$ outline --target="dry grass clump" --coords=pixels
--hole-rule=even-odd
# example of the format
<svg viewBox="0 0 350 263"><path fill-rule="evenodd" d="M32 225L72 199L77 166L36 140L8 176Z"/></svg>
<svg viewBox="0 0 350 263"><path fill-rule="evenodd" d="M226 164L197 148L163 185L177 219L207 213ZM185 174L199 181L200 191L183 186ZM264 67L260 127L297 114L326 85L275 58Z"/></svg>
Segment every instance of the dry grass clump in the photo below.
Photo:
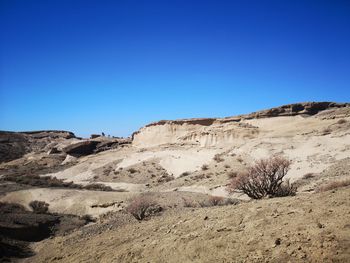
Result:
<svg viewBox="0 0 350 263"><path fill-rule="evenodd" d="M209 166L207 164L203 164L201 168L204 172L205 171L209 169Z"/></svg>
<svg viewBox="0 0 350 263"><path fill-rule="evenodd" d="M160 212L163 210L162 207L157 204L151 197L143 195L136 198L132 200L130 204L126 207L126 211L133 215L136 219L141 221L150 216Z"/></svg>
<svg viewBox="0 0 350 263"><path fill-rule="evenodd" d="M192 200L188 198L182 198L183 200L183 206L186 207L190 207L194 208L192 207L197 207L197 204Z"/></svg>
<svg viewBox="0 0 350 263"><path fill-rule="evenodd" d="M213 160L219 163L219 162L223 162L224 160L221 156L220 154L216 154L213 158Z"/></svg>
<svg viewBox="0 0 350 263"><path fill-rule="evenodd" d="M291 162L283 157L274 156L267 159L263 159L258 161L253 165L248 168L246 173L241 173L236 177L232 179L228 189L231 192L238 190L242 191L246 194L251 198L256 199L260 199L266 197L277 197L289 195L295 195L296 191L296 186L289 184L288 180L284 185L283 183L283 179L289 170Z"/></svg>
<svg viewBox="0 0 350 263"><path fill-rule="evenodd" d="M85 186L84 185L84 189L88 190L101 191L115 191L109 186L107 186L103 184L97 183L91 183L93 184L89 184Z"/></svg>
<svg viewBox="0 0 350 263"><path fill-rule="evenodd" d="M219 196L210 196L209 198L209 202L212 206L216 206L222 203L224 199L223 197Z"/></svg>
<svg viewBox="0 0 350 263"><path fill-rule="evenodd" d="M328 127L329 128L325 128L322 130L322 134L325 135L330 134L332 131L332 129Z"/></svg>
<svg viewBox="0 0 350 263"><path fill-rule="evenodd" d="M339 119L337 122L337 124L343 124L347 122L347 120L345 119Z"/></svg>
<svg viewBox="0 0 350 263"><path fill-rule="evenodd" d="M127 171L132 174L134 174L135 173L139 171L134 168L129 168Z"/></svg>
<svg viewBox="0 0 350 263"><path fill-rule="evenodd" d="M321 186L316 189L316 192L322 192L332 190L343 187L350 186L350 179L346 179L346 180L339 181L335 181Z"/></svg>
<svg viewBox="0 0 350 263"><path fill-rule="evenodd" d="M201 202L199 202L200 207L205 207L220 206L231 205L235 205L239 203L240 202L236 199L229 198L225 198L220 196L209 196L209 198L208 199Z"/></svg>
<svg viewBox="0 0 350 263"><path fill-rule="evenodd" d="M48 212L48 210L49 204L43 201L34 200L29 203L29 205L32 209L34 213L40 214L44 214Z"/></svg>
<svg viewBox="0 0 350 263"><path fill-rule="evenodd" d="M315 174L313 173L308 173L304 175L303 175L302 179L310 179L315 177Z"/></svg>
<svg viewBox="0 0 350 263"><path fill-rule="evenodd" d="M232 171L227 174L227 175L229 179L233 179L233 178L237 177L238 173L234 171Z"/></svg>
<svg viewBox="0 0 350 263"><path fill-rule="evenodd" d="M185 171L187 172L184 172L178 177L182 178L180 177L185 177L191 174L189 173L191 172Z"/></svg>

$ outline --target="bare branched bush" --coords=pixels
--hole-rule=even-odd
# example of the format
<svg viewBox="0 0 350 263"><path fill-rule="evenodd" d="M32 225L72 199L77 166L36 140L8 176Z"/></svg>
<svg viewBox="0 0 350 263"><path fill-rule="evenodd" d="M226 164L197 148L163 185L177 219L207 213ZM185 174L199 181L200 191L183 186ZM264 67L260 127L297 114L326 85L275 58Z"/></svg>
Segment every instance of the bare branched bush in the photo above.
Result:
<svg viewBox="0 0 350 263"><path fill-rule="evenodd" d="M29 205L33 210L34 213L41 214L47 213L48 211L49 204L43 201L34 200L29 203Z"/></svg>
<svg viewBox="0 0 350 263"><path fill-rule="evenodd" d="M127 206L126 211L133 215L137 220L142 220L151 215L160 212L162 209L151 197L147 196L141 196L132 200L130 204Z"/></svg>
<svg viewBox="0 0 350 263"><path fill-rule="evenodd" d="M289 170L291 162L285 158L275 156L277 157L271 157L267 159L263 159L258 161L253 165L249 167L246 173L241 173L236 177L232 179L228 189L231 193L235 190L241 190L250 197L254 199L260 199L267 196L272 197L276 197L281 189L283 179Z"/></svg>
<svg viewBox="0 0 350 263"><path fill-rule="evenodd" d="M331 182L325 185L323 185L317 188L316 191L317 192L322 192L332 190L343 187L350 186L350 179L348 179L341 181L337 181Z"/></svg>
<svg viewBox="0 0 350 263"><path fill-rule="evenodd" d="M273 197L279 197L294 196L296 195L297 187L293 184L290 183L289 180L286 180L286 182L283 182L279 188L277 190Z"/></svg>

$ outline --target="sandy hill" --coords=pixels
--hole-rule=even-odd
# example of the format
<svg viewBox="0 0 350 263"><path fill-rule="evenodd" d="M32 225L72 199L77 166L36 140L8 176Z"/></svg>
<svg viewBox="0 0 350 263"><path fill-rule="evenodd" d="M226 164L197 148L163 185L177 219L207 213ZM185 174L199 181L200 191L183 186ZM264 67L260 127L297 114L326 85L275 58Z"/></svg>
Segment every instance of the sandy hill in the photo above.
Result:
<svg viewBox="0 0 350 263"><path fill-rule="evenodd" d="M314 192L333 181L342 182L350 179L350 103L309 102L286 105L245 115L222 118L167 120L152 123L140 129L129 139L94 136L90 139L77 138L72 133L60 131L46 131L26 133L0 132L1 173L0 202L18 203L29 209L29 202L35 200L48 202L50 212L80 216L88 214L96 218L97 222L74 231L67 236L57 236L53 240L36 243L30 247L38 254L33 258L26 259L32 262L189 262L344 262L349 259L349 228L347 224L349 217L349 188L342 188L333 192ZM227 189L230 179L256 161L273 155L283 156L293 162L287 177L299 187L296 197L270 199L251 202L247 196L240 192L229 193ZM163 209L162 214L141 223L124 211L132 199L143 194L151 196ZM220 197L236 205L203 208L211 196Z"/></svg>

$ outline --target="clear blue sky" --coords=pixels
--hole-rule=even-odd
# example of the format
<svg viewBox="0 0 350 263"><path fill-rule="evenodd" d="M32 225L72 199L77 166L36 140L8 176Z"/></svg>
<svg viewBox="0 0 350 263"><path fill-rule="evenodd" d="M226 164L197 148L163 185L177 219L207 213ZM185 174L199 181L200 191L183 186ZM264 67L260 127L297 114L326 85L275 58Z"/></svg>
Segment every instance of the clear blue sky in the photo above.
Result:
<svg viewBox="0 0 350 263"><path fill-rule="evenodd" d="M0 28L1 32L0 49L0 130L16 130L61 129L70 130L81 136L103 132L117 136L126 136L149 122L158 120L194 117L220 117L240 114L289 103L305 101L327 101L350 102L350 1L332 0L253 1L247 0L208 1L134 0L95 1L55 0L0 0Z"/></svg>

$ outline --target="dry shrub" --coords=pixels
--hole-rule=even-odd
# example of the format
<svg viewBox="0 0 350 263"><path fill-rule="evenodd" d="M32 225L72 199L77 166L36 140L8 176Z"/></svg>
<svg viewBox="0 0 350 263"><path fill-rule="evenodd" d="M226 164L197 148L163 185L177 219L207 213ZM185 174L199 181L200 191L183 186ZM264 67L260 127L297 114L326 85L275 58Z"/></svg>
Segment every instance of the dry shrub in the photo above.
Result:
<svg viewBox="0 0 350 263"><path fill-rule="evenodd" d="M332 129L328 127L329 128L325 128L322 130L322 134L325 135L330 134L332 131Z"/></svg>
<svg viewBox="0 0 350 263"><path fill-rule="evenodd" d="M237 177L238 173L233 171L231 173L230 171L227 175L229 179L233 179L233 178Z"/></svg>
<svg viewBox="0 0 350 263"><path fill-rule="evenodd" d="M206 164L203 164L201 168L203 171L210 169L208 168L210 167Z"/></svg>
<svg viewBox="0 0 350 263"><path fill-rule="evenodd" d="M217 162L222 162L225 160L219 155L221 154L217 154L213 157L213 161L214 160Z"/></svg>
<svg viewBox="0 0 350 263"><path fill-rule="evenodd" d="M48 211L49 204L43 201L34 200L29 203L29 205L33 210L34 213L41 214L47 213Z"/></svg>
<svg viewBox="0 0 350 263"><path fill-rule="evenodd" d="M335 181L321 186L316 189L316 192L322 192L336 189L342 187L350 186L350 179L345 179L347 180L339 181Z"/></svg>
<svg viewBox="0 0 350 263"><path fill-rule="evenodd" d="M195 202L192 200L188 198L183 198L183 203L184 207L192 207L192 208L197 206Z"/></svg>
<svg viewBox="0 0 350 263"><path fill-rule="evenodd" d="M126 211L133 215L137 220L142 220L151 215L158 213L162 211L162 207L159 206L151 197L147 196L141 196L132 200L130 204L127 206Z"/></svg>
<svg viewBox="0 0 350 263"><path fill-rule="evenodd" d="M103 184L97 183L93 183L89 184L85 186L84 185L84 189L88 190L103 191L115 191L109 186L107 186Z"/></svg>
<svg viewBox="0 0 350 263"><path fill-rule="evenodd" d="M228 189L231 193L235 190L241 190L250 197L254 199L260 199L267 196L272 197L279 196L281 191L285 192L281 185L282 185L283 179L289 170L291 162L283 157L274 156L267 159L262 159L258 161L253 165L248 168L246 173L240 173L237 177L232 179ZM292 188L294 189L294 185Z"/></svg>
<svg viewBox="0 0 350 263"><path fill-rule="evenodd" d="M126 170L132 174L133 174L137 172L139 171L134 168L128 168L130 169Z"/></svg>
<svg viewBox="0 0 350 263"><path fill-rule="evenodd" d="M303 175L302 179L310 179L315 177L314 173L308 173L304 175Z"/></svg>
<svg viewBox="0 0 350 263"><path fill-rule="evenodd" d="M230 165L226 164L225 166L224 164L224 168L228 168L226 169L230 168Z"/></svg>
<svg viewBox="0 0 350 263"><path fill-rule="evenodd" d="M282 197L291 196L295 196L297 191L297 187L293 184L290 183L289 180L286 180L286 182L283 182L279 188L277 190L273 197Z"/></svg>
<svg viewBox="0 0 350 263"><path fill-rule="evenodd" d="M190 175L190 172L186 171L187 172L184 172L179 176L180 178L183 177Z"/></svg>
<svg viewBox="0 0 350 263"><path fill-rule="evenodd" d="M339 119L337 122L337 124L343 124L347 122L345 119Z"/></svg>
<svg viewBox="0 0 350 263"><path fill-rule="evenodd" d="M223 203L224 198L220 196L210 196L209 199L209 203L213 206L217 206Z"/></svg>

